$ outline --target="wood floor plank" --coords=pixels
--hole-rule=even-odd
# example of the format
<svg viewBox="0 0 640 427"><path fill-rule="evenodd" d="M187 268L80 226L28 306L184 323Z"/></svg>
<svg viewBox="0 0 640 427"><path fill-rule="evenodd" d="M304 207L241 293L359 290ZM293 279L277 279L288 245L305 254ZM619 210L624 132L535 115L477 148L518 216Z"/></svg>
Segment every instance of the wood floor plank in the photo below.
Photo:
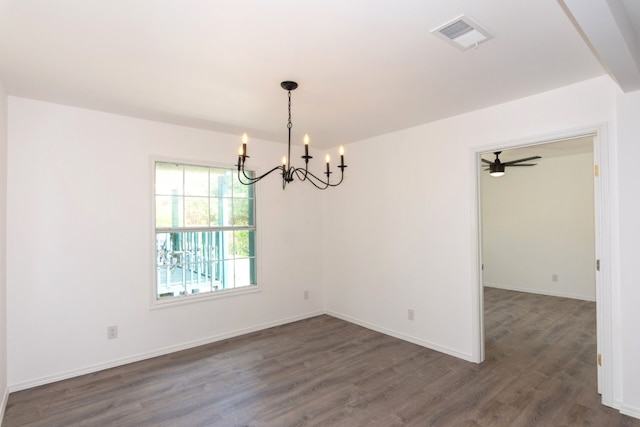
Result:
<svg viewBox="0 0 640 427"><path fill-rule="evenodd" d="M321 316L176 353L14 393L9 398L2 426L225 426L468 426L472 427L505 426L640 426L640 422L602 405L597 394L595 312L595 303L486 288L485 293L485 319L486 361L481 364L470 363L327 316Z"/></svg>

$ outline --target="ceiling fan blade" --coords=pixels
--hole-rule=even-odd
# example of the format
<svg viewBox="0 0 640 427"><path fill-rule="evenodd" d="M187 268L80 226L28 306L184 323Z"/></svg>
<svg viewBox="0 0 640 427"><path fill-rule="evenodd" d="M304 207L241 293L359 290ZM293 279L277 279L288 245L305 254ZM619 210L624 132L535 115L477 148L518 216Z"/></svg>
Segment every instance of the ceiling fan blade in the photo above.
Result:
<svg viewBox="0 0 640 427"><path fill-rule="evenodd" d="M524 166L534 166L538 164L504 164L505 167L509 167Z"/></svg>
<svg viewBox="0 0 640 427"><path fill-rule="evenodd" d="M492 164L493 162L490 161L483 158L482 157L481 161L488 164Z"/></svg>
<svg viewBox="0 0 640 427"><path fill-rule="evenodd" d="M503 164L508 165L510 165L527 161L532 160L539 159L542 157L538 156L533 156L531 157L530 157L514 160L513 161L503 162Z"/></svg>

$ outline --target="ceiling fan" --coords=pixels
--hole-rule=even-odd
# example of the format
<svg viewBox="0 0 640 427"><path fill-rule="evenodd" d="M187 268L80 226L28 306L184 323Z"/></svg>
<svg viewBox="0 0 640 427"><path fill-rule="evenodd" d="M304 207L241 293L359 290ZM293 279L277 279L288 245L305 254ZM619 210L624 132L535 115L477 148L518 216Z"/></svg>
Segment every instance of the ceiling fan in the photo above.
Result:
<svg viewBox="0 0 640 427"><path fill-rule="evenodd" d="M519 166L535 166L535 163L523 163L531 160L540 159L540 156L534 156L510 161L506 162L500 162L499 156L503 151L498 151L493 153L497 158L492 162L483 158L482 157L481 161L489 165L483 170L489 170L491 176L496 177L500 177L504 175L506 167Z"/></svg>

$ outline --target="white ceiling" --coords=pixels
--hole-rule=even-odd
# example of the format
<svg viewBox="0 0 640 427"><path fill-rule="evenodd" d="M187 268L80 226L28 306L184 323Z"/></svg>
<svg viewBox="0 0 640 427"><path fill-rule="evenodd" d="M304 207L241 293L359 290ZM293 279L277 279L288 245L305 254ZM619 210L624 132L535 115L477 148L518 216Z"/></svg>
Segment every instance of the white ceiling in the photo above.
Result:
<svg viewBox="0 0 640 427"><path fill-rule="evenodd" d="M561 4L554 0L347 0L302 1L284 0L184 0L0 0L0 72L9 94L138 117L239 134L246 130L250 136L286 142L287 97L279 82L293 79L301 85L293 94L293 135L298 140L308 131L315 146L329 147L383 134L549 90L606 73ZM476 20L496 37L477 48L462 52L429 32L464 13Z"/></svg>

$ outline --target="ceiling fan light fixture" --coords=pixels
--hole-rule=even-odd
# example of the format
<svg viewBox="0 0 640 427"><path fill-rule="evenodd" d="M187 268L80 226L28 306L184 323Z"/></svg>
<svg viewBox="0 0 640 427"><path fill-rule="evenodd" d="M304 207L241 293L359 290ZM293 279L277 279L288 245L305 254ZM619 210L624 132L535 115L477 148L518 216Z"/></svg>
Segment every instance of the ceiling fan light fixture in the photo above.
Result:
<svg viewBox="0 0 640 427"><path fill-rule="evenodd" d="M505 175L505 165L500 163L494 163L490 165L490 176L498 178L499 177L501 177Z"/></svg>
<svg viewBox="0 0 640 427"><path fill-rule="evenodd" d="M499 155L503 152L501 151L497 151L493 153L496 157L494 161L486 160L488 159L481 158L481 162L484 164L485 168L484 170L489 170L489 174L493 177L500 177L504 175L506 167L527 166L535 166L537 163L523 163L532 160L541 159L541 156L532 156L515 160L503 162L499 159Z"/></svg>

